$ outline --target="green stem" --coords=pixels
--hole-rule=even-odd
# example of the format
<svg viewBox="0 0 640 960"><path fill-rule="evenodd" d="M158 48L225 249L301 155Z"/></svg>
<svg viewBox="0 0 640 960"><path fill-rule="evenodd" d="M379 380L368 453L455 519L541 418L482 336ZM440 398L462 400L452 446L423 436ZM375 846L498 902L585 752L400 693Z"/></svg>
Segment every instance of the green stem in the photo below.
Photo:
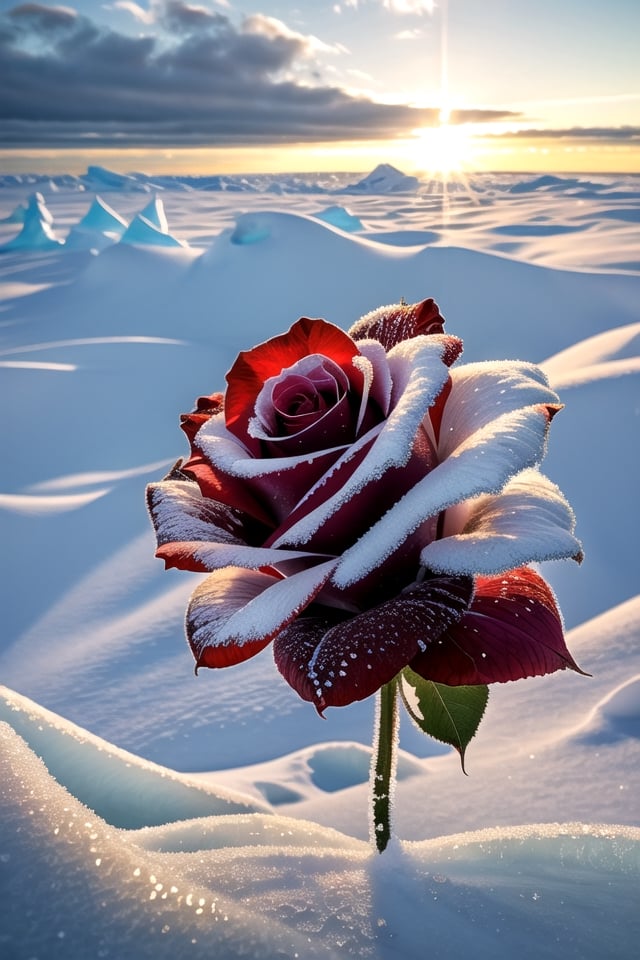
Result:
<svg viewBox="0 0 640 960"><path fill-rule="evenodd" d="M372 807L371 837L380 853L385 850L391 835L390 807L395 785L397 733L398 728L397 681L395 678L378 691L376 703L376 721L370 779Z"/></svg>

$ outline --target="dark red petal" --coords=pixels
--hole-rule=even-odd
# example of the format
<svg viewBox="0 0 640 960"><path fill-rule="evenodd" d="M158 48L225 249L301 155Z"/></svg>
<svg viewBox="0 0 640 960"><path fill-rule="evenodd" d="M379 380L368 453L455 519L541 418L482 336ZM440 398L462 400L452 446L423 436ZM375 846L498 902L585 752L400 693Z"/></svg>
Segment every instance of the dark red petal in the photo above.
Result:
<svg viewBox="0 0 640 960"><path fill-rule="evenodd" d="M196 401L195 409L190 414L182 414L180 418L180 426L191 442L199 429L210 417L220 412L223 408L224 398L222 393L215 393L211 395L199 397Z"/></svg>
<svg viewBox="0 0 640 960"><path fill-rule="evenodd" d="M303 502L289 513L283 517L280 525L266 541L268 547L284 535L291 526L306 516L319 505L324 503L341 490L344 485L367 455L377 436L377 434L355 452L349 451L349 455L333 470L330 469L333 464L328 463L327 475L320 487L311 492L315 483L310 483L302 492L298 502L305 498ZM326 522L318 532L320 539L326 539L325 534L330 535ZM349 532L349 540L353 543L353 538ZM340 452L345 455L345 450Z"/></svg>
<svg viewBox="0 0 640 960"><path fill-rule="evenodd" d="M470 608L463 618L411 662L411 668L426 679L453 686L501 682L542 675L569 668L582 673L566 647L560 615L552 592L544 580L530 568L522 567L494 577L477 577L475 595Z"/></svg>
<svg viewBox="0 0 640 960"><path fill-rule="evenodd" d="M313 654L325 635L336 623L337 615L332 618L328 616L305 616L299 617L277 635L273 642L273 652L276 666L284 678L303 700L314 703L319 699L316 694L316 688L308 674L308 665Z"/></svg>
<svg viewBox="0 0 640 960"><path fill-rule="evenodd" d="M288 682L303 699L313 702L320 713L329 706L341 706L366 698L390 680L411 661L419 650L434 642L450 625L461 618L468 606L473 593L472 578L439 577L413 586L394 598L356 616L333 625L326 617L300 618L278 634L274 641L274 655L277 667Z"/></svg>
<svg viewBox="0 0 640 960"><path fill-rule="evenodd" d="M408 462L399 467L388 467L381 476L373 474L369 482L350 498L338 503L334 511L306 541L308 548L337 555L353 544L369 527L404 495L419 480L435 466L435 454L429 439L423 430L418 430ZM338 496L348 480L362 462L377 439L377 434L355 454L341 463L284 521L267 541L268 546L283 537L286 544L286 532L296 523L334 496Z"/></svg>
<svg viewBox="0 0 640 960"><path fill-rule="evenodd" d="M180 465L183 472L198 483L202 496L230 506L248 515L271 530L275 524L269 508L264 502L259 490L253 490L251 486L245 479L234 477L213 466L203 454L194 448L192 455Z"/></svg>
<svg viewBox="0 0 640 960"><path fill-rule="evenodd" d="M433 404L429 409L428 414L433 428L436 445L438 444L443 413L452 388L452 381L450 375L447 381Z"/></svg>
<svg viewBox="0 0 640 960"><path fill-rule="evenodd" d="M330 358L345 370L351 379L354 375L361 386L362 375L352 367L352 357L359 355L358 348L347 334L336 326L321 319L301 318L285 333L239 354L227 376L228 387L225 398L226 427L243 442L247 441L249 419L254 415L255 401L265 381L310 354L319 354Z"/></svg>
<svg viewBox="0 0 640 960"><path fill-rule="evenodd" d="M379 308L366 315L350 328L349 333L353 340L375 339L382 343L387 351L400 342L420 335L443 334L445 320L440 314L438 306L431 297L418 303L409 305L401 303Z"/></svg>
<svg viewBox="0 0 640 960"><path fill-rule="evenodd" d="M259 501L267 505L272 517L271 530L275 524L285 522L298 503L344 452L344 447L324 453L311 455L307 458L301 459L287 470L270 470L261 475L247 479L230 478L237 484L242 484L245 494L250 493ZM268 467L269 461L265 459L265 466Z"/></svg>

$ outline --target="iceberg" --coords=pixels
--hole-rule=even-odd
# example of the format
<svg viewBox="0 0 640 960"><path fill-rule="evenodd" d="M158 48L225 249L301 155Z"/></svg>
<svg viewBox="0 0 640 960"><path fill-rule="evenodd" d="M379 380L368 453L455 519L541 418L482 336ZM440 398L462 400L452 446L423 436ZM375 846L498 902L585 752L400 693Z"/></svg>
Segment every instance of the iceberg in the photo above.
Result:
<svg viewBox="0 0 640 960"><path fill-rule="evenodd" d="M186 247L185 243L174 237L170 234L164 232L155 225L139 213L131 222L129 226L121 238L121 244L160 246L163 247Z"/></svg>
<svg viewBox="0 0 640 960"><path fill-rule="evenodd" d="M65 243L56 237L52 229L53 217L47 207L41 193L34 193L29 197L22 228L18 235L0 247L0 252L8 252L16 250L29 251L38 251L56 249Z"/></svg>
<svg viewBox="0 0 640 960"><path fill-rule="evenodd" d="M419 188L420 182L417 177L406 175L390 164L384 163L378 165L368 176L354 184L344 188L343 193L383 194L413 192Z"/></svg>
<svg viewBox="0 0 640 960"><path fill-rule="evenodd" d="M168 222L164 208L164 205L161 199L156 196L140 211L139 216L143 218L154 226L164 234L168 234Z"/></svg>
<svg viewBox="0 0 640 960"><path fill-rule="evenodd" d="M136 245L145 245L167 247L186 247L187 245L169 233L168 224L162 200L156 197L136 215L121 238L121 243Z"/></svg>
<svg viewBox="0 0 640 960"><path fill-rule="evenodd" d="M24 223L27 207L23 204L18 204L9 215L4 218L0 219L0 223L6 224L17 223Z"/></svg>
<svg viewBox="0 0 640 960"><path fill-rule="evenodd" d="M89 209L82 219L71 228L66 240L66 246L70 249L101 249L119 240L127 229L127 222L108 205L100 196L96 195Z"/></svg>
<svg viewBox="0 0 640 960"><path fill-rule="evenodd" d="M346 232L355 232L363 229L363 225L360 219L343 206L336 205L327 207L321 211L314 214L315 218L326 222L335 227Z"/></svg>

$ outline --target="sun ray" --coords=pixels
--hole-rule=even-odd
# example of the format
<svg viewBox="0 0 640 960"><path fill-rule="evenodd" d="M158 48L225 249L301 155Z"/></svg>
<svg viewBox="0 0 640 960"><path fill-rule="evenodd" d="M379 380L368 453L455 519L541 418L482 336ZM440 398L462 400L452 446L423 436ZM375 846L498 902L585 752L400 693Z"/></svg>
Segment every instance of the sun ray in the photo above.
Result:
<svg viewBox="0 0 640 960"><path fill-rule="evenodd" d="M474 142L471 125L452 123L453 106L449 86L448 25L448 0L441 0L439 5L440 21L440 67L439 122L436 126L420 128L414 132L415 136L411 149L413 162L429 179L431 192L435 192L436 185L442 199L442 214L445 223L449 217L451 185L461 186L473 203L479 203L464 169L473 166Z"/></svg>

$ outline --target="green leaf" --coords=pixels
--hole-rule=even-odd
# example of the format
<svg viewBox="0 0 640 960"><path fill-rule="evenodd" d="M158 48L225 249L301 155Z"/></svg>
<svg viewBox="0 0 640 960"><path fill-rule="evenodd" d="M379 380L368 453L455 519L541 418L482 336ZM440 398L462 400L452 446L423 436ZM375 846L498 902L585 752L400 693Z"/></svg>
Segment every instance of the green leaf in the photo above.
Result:
<svg viewBox="0 0 640 960"><path fill-rule="evenodd" d="M407 667L400 674L400 689L403 702L411 718L424 733L455 748L460 754L463 772L465 772L464 761L466 747L475 734L482 718L488 701L489 691L486 685L449 686L424 679Z"/></svg>

